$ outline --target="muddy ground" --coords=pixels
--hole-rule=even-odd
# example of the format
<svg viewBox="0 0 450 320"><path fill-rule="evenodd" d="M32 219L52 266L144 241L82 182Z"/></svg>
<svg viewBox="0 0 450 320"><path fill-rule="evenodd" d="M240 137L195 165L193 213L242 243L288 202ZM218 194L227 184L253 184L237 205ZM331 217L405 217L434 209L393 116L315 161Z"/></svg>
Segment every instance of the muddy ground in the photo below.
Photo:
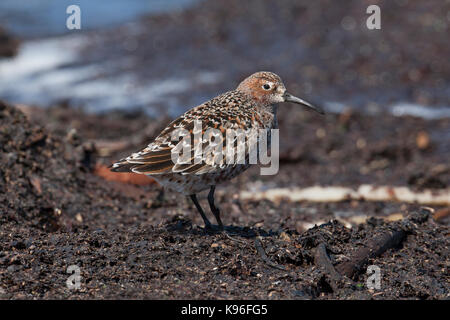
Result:
<svg viewBox="0 0 450 320"><path fill-rule="evenodd" d="M240 200L238 194L261 179L257 170L252 170L218 189L217 198L226 225L232 226L229 234L213 234L205 232L193 205L175 193L165 192L156 184L136 185L107 180L93 173L97 164L107 164L148 141L159 129L164 120L154 121L140 114L86 115L65 105L46 110L20 107L28 114L2 102L0 110L2 156L0 170L1 247L0 258L1 296L6 299L33 298L104 298L285 299L371 299L445 299L449 293L448 270L449 222L444 219L435 222L429 210L413 204L350 201L341 203L300 203ZM421 149L414 138L416 133L448 126L448 120L425 121L412 118L384 118L397 124L394 133L387 125L372 130L369 124L380 120L357 114L343 116L329 114L324 119L307 112L299 111L291 129L301 131L304 138L296 147L303 148L314 144L307 155L290 151L296 139L287 135L282 145L285 150L279 175L268 178L269 185L308 185L313 181L318 184L355 185L358 173L364 181L387 184L409 185L414 189L448 187L448 168L430 176L433 167L448 165L438 150L449 146L432 137L427 148ZM380 290L367 290L365 268L373 263L382 269L382 286ZM81 289L72 291L66 287L66 268L77 264L81 270ZM109 143L127 135L131 143L119 151L108 151ZM360 151L351 137L363 134L367 142ZM401 146L390 135L407 133L412 139L404 139ZM376 251L385 245L377 257L356 250L367 247ZM385 166L379 167L370 165L377 157L385 160ZM317 128L324 128L327 134L316 136ZM372 217L358 221L351 217ZM339 152L353 155L339 157Z"/></svg>

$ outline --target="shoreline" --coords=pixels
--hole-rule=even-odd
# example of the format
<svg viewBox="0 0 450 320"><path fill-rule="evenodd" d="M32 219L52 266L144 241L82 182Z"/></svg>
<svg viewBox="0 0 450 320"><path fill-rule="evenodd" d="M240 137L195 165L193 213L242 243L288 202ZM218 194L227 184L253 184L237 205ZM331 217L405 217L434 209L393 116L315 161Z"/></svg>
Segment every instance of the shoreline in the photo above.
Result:
<svg viewBox="0 0 450 320"><path fill-rule="evenodd" d="M40 53L40 61L47 63L43 68L21 75L9 71L0 83L0 98L17 103L48 105L64 100L93 111L104 112L113 109L139 108L156 117L166 111L173 117L207 100L221 92L233 89L233 85L258 69L275 71L282 76L291 91L326 107L330 111L348 108L370 112L392 112L396 114L409 113L426 117L449 117L447 74L450 69L446 53L448 49L445 30L427 28L422 7L426 7L436 15L436 23L442 18L437 6L390 3L383 3L384 12L398 12L397 18L388 14L383 18L386 27L380 31L368 31L356 24L352 30L347 30L342 17L360 22L366 17L359 1L350 1L340 8L334 7L325 13L329 20L329 26L322 25L321 1L306 5L287 0L282 4L293 11L289 13L265 1L258 3L250 1L245 8L239 9L237 0L206 2L181 11L148 16L121 26L70 34L62 37L24 43L25 49L19 51L16 62L0 61L0 67L8 71L36 60L35 54ZM245 10L259 12L262 16L270 10L282 19L265 21L252 16L247 22ZM279 36L272 38L259 32L263 26ZM407 18L408 14L417 16L417 23L413 24ZM416 45L412 46L409 40L413 35ZM225 6L228 10L222 18Z"/></svg>

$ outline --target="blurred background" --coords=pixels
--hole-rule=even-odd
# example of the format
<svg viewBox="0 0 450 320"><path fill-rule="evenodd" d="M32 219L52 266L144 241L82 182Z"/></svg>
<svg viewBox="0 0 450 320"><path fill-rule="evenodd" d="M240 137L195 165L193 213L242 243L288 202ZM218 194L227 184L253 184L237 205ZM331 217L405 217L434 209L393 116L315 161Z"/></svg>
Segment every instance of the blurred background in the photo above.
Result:
<svg viewBox="0 0 450 320"><path fill-rule="evenodd" d="M371 113L389 112L396 115L411 114L426 118L450 117L450 72L448 34L450 14L448 1L411 1L405 0L383 1L345 1L338 4L332 1L262 0L169 0L96 1L4 0L0 4L0 24L2 31L0 50L6 58L0 59L0 98L13 102L46 106L62 101L96 112L118 109L129 110L138 108L153 116L165 113L172 117L224 91L233 89L239 81L255 71L270 70L280 75L290 91L321 104L329 111L340 112L346 108L354 108ZM81 30L68 30L66 26L66 8L72 4L80 5L81 13ZM365 23L370 15L365 11L373 3L381 8L381 30L369 30Z"/></svg>
<svg viewBox="0 0 450 320"><path fill-rule="evenodd" d="M450 208L450 2L446 0L343 0L122 0L0 0L0 299L22 298L215 298L276 299L281 298L446 299L450 290L448 281ZM191 201L160 186L144 175L109 172L108 165L148 145L172 119L186 110L235 87L247 76L261 69L278 73L291 93L324 107L325 117L285 102L279 107L280 147L280 170L275 176L262 176L257 166L217 188L215 201L221 207L223 223L268 235L262 242L270 258L288 267L286 273L263 264L251 239L241 246L220 235L203 236L202 221ZM374 261L372 255L366 260L382 266L383 290L365 294L359 286L366 276L363 269L354 290L335 291L314 261L317 243L325 241L332 262L345 261L364 243L385 243L370 240L378 226L389 228L396 225L408 226L408 235L398 250L390 250ZM68 292L65 285L68 275L64 271L70 263L82 266L82 290ZM67 6L78 5L81 10L81 30L67 30ZM381 11L381 29L369 30L367 24L369 5L378 5ZM405 217L420 212L434 217L420 226ZM199 195L200 202L207 209L206 193Z"/></svg>

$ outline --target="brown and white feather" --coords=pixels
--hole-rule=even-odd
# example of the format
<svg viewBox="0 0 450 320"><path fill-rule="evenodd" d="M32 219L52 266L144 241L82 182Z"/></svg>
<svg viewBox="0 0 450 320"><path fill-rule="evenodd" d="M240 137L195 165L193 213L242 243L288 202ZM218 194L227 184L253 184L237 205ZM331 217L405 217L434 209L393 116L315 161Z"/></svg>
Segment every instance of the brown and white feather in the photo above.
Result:
<svg viewBox="0 0 450 320"><path fill-rule="evenodd" d="M191 109L173 121L145 148L113 164L111 170L117 172L134 172L151 176L163 185L169 188L187 195L197 193L221 182L232 178L249 168L250 164L247 161L243 164L212 163L203 157L200 162L194 161L188 164L175 163L172 159L172 151L179 141L172 141L172 133L179 128L187 130L191 136L192 144L202 143L202 150L209 148L208 139L201 141L195 141L195 120L202 124L202 134L209 128L219 129L222 134L224 149L226 145L226 129L241 129L247 133L251 130L258 129L270 129L277 128L276 107L263 91L260 84L261 81L270 81L277 85L281 90L285 90L280 78L275 74L267 72L260 72L246 79L234 90L222 94L198 106ZM248 147L245 155L248 160Z"/></svg>

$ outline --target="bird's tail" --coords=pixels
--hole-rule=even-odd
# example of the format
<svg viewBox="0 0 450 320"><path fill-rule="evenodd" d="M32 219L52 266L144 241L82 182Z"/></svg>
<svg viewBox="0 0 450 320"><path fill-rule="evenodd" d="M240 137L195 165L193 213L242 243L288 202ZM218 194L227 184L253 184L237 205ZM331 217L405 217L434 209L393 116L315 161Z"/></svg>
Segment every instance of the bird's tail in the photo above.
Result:
<svg viewBox="0 0 450 320"><path fill-rule="evenodd" d="M126 158L119 160L119 161L112 164L108 167L112 172L132 172L132 167L136 165L137 164L129 163Z"/></svg>

